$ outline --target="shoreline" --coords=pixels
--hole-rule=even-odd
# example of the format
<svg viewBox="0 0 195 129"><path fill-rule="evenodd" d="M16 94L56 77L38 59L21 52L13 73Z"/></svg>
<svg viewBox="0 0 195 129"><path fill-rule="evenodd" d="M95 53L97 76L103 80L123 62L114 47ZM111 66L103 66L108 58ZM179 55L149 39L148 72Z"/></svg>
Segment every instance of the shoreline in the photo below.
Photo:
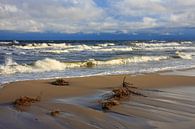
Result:
<svg viewBox="0 0 195 129"><path fill-rule="evenodd" d="M90 75L77 76L63 77L64 76L60 77L53 77L49 78L35 79L18 80L17 80L9 82L1 83L0 84L0 89L12 83L18 82L33 81L49 80L52 80L60 78L68 79L71 78L84 78L91 77L106 76L136 76L143 75L154 74L167 75L165 74L170 75L186 76L187 76L188 73L184 74L179 74L179 72L185 72L190 70L194 70L195 72L195 67L191 68L179 69L172 70L169 70L155 71L149 73L149 72L132 73L128 73L122 74L124 73L118 74L102 74L98 75L100 74ZM173 73L174 74L169 74L169 73ZM178 75L177 73L178 71Z"/></svg>
<svg viewBox="0 0 195 129"><path fill-rule="evenodd" d="M69 82L70 82L70 86L59 87L51 84L51 82L55 80L56 79L46 79L34 80L18 81L5 84L3 86L0 90L0 104L3 100L6 101L11 101L11 99L21 96L28 95L28 94L32 96L32 95L37 96L41 94L44 94L44 90L46 91L45 95L43 95L46 99L54 97L63 97L63 89L70 90L70 92L64 91L65 94L64 97L69 96L81 95L84 93L89 93L99 89L109 89L121 86L122 84L123 79L126 75L126 81L131 83L135 86L141 88L160 88L175 87L188 86L195 85L195 77L191 76L177 75L165 75L163 74L167 72L162 72L158 73L151 73L143 74L131 75L127 74L117 75L105 75L95 76L83 77L67 78L63 78ZM73 90L80 90L80 93L75 91ZM27 91L24 94L23 91Z"/></svg>

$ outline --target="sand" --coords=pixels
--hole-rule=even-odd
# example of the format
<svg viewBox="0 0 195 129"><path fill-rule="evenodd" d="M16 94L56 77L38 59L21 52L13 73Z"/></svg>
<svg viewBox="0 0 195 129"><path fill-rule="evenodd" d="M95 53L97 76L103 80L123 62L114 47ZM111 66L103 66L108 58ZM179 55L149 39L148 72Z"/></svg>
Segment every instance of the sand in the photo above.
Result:
<svg viewBox="0 0 195 129"><path fill-rule="evenodd" d="M191 76L167 75L162 75L155 73L157 74L133 75L123 75L101 76L74 78L69 78L65 79L71 84L69 86L61 87L55 86L51 84L52 80L38 80L14 82L6 85L0 90L0 129L62 129L116 129L150 129L154 128L165 129L195 129L195 77ZM124 76L127 76L126 81L131 83L135 86L140 88L139 92L141 92L148 97L136 96L131 96L129 100L121 101L119 106L115 106L109 111L103 111L99 102L102 98L103 95L109 92L116 87L120 87ZM28 96L32 97L41 96L41 101L33 104L24 111L20 111L15 108L12 103L16 99L21 96ZM51 116L50 112L56 110L60 111L60 114L55 117Z"/></svg>

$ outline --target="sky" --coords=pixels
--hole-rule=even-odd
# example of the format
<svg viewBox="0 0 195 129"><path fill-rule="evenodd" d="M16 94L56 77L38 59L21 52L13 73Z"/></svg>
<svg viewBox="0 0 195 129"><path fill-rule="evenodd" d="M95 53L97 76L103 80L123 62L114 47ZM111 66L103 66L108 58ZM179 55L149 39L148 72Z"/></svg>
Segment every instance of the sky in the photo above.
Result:
<svg viewBox="0 0 195 129"><path fill-rule="evenodd" d="M184 36L184 37L189 34L195 37L195 0L0 0L0 39L10 39L18 36L21 37L27 35L36 36L40 37L47 34L55 34L64 35L65 39L68 36L73 36L75 39L79 33L87 37L87 35L93 35L97 37L99 35L113 35L117 36L122 34L127 36L130 35L135 37L141 34L144 35L152 34L156 35L169 36L173 35ZM189 29L191 33L187 32Z"/></svg>

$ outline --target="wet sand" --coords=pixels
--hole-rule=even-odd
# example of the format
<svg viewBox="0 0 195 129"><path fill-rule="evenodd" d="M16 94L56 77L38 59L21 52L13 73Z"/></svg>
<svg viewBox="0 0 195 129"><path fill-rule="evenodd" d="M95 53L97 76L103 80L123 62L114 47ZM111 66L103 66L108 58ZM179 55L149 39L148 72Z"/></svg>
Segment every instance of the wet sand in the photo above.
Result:
<svg viewBox="0 0 195 129"><path fill-rule="evenodd" d="M154 129L195 129L195 77L191 76L168 75L152 74L147 74L145 75L124 75L102 76L91 77L73 78L65 79L70 82L70 86L62 87L57 87L51 84L52 80L40 80L16 82L5 85L0 91L0 129L41 129L45 128L50 129L107 129ZM126 81L131 83L135 86L140 88L140 92L148 97L136 96L131 96L129 100L120 102L120 105L114 107L109 111L103 111L98 101L102 98L103 95L111 91L115 87L120 87L124 76L127 76ZM12 104L15 99L21 96L28 96L35 97L41 95L41 101L34 104L25 111L22 112L17 110ZM59 110L60 114L58 116L54 117L49 114L52 110Z"/></svg>

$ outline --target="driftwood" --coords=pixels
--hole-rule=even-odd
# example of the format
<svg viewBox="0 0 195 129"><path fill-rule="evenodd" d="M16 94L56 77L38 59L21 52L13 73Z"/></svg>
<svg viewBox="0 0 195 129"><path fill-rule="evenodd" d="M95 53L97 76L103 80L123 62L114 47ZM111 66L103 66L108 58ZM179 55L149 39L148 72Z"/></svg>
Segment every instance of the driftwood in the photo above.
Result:
<svg viewBox="0 0 195 129"><path fill-rule="evenodd" d="M110 108L119 104L119 101L126 99L127 99L132 95L146 97L146 96L136 90L141 90L137 87L134 87L133 84L131 84L127 82L125 82L126 77L125 76L122 83L122 87L116 88L115 87L112 91L112 94L108 96L102 100L100 102L103 110L107 110L112 109Z"/></svg>
<svg viewBox="0 0 195 129"><path fill-rule="evenodd" d="M51 84L59 86L68 86L69 84L69 82L68 82L63 79L56 79L56 80L51 83Z"/></svg>

